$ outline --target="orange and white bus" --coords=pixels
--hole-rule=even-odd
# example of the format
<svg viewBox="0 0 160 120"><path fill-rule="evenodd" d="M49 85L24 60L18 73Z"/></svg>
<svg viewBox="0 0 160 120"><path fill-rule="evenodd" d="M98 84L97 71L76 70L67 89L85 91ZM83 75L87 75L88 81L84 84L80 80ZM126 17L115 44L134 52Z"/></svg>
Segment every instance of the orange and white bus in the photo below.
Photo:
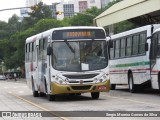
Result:
<svg viewBox="0 0 160 120"><path fill-rule="evenodd" d="M49 30L30 37L26 39L25 47L26 45L25 54L25 63L26 79L28 84L33 92L33 96L37 97L46 94L49 101L55 100L57 94L79 94L83 93L90 92L93 99L99 99L99 92L108 92L110 87L109 74L109 69L108 65L109 63L108 56L108 52L106 39L106 35L104 29L100 27L62 27L60 28L54 28Z"/></svg>

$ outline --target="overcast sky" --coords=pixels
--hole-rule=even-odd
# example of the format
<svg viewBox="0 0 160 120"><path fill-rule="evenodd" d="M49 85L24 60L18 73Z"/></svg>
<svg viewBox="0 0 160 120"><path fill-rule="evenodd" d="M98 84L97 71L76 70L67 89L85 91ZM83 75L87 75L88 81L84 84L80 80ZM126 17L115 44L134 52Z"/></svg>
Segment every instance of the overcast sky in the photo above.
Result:
<svg viewBox="0 0 160 120"><path fill-rule="evenodd" d="M0 3L0 10L8 8L23 7L27 6L26 5L26 0L1 0ZM20 10L11 10L7 11L0 11L0 20L2 21L6 21L7 23L8 19L9 18L14 14L20 15ZM54 2L58 2L61 0L43 0L44 3L52 5L51 4Z"/></svg>

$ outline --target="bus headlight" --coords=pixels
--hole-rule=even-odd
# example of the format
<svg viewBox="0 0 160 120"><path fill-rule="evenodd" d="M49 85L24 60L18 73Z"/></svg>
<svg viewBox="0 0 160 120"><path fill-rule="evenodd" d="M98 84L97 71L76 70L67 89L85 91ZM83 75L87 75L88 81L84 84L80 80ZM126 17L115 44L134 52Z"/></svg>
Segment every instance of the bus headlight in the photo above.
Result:
<svg viewBox="0 0 160 120"><path fill-rule="evenodd" d="M55 78L56 83L61 84L66 84L66 82L61 78L57 76Z"/></svg>
<svg viewBox="0 0 160 120"><path fill-rule="evenodd" d="M96 83L104 82L109 79L109 75L106 74L102 75L99 79L98 77Z"/></svg>

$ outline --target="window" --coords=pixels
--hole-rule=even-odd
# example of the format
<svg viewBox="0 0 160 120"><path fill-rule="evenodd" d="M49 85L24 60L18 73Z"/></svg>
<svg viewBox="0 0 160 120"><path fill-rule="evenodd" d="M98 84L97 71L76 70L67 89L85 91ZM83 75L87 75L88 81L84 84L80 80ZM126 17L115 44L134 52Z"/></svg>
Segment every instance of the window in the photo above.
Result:
<svg viewBox="0 0 160 120"><path fill-rule="evenodd" d="M141 54L145 53L145 48L146 34L145 33L141 33L140 35L139 44L139 54Z"/></svg>
<svg viewBox="0 0 160 120"><path fill-rule="evenodd" d="M123 38L121 40L121 57L125 57L125 50L126 44L126 40L127 39Z"/></svg>
<svg viewBox="0 0 160 120"><path fill-rule="evenodd" d="M160 57L160 33L159 31L157 38L158 38L157 43L158 41L157 48L157 56Z"/></svg>
<svg viewBox="0 0 160 120"><path fill-rule="evenodd" d="M32 46L33 53L32 51L32 58L34 62L36 59L36 45L34 41L32 44L33 48Z"/></svg>
<svg viewBox="0 0 160 120"><path fill-rule="evenodd" d="M26 51L25 58L27 62L28 60L28 50L29 52L28 47L30 45L26 44Z"/></svg>
<svg viewBox="0 0 160 120"><path fill-rule="evenodd" d="M151 60L155 60L156 58L157 44L157 34L154 34L152 38L151 44L150 57Z"/></svg>
<svg viewBox="0 0 160 120"><path fill-rule="evenodd" d="M29 61L32 61L32 43L28 44L30 45L30 49L29 56Z"/></svg>
<svg viewBox="0 0 160 120"><path fill-rule="evenodd" d="M139 39L139 35L134 35L133 38L133 42L132 51L132 55L137 55L138 53L138 47Z"/></svg>
<svg viewBox="0 0 160 120"><path fill-rule="evenodd" d="M126 49L126 56L130 56L131 55L131 51L132 41L132 37L127 37L126 42L127 40Z"/></svg>
<svg viewBox="0 0 160 120"><path fill-rule="evenodd" d="M120 53L120 40L116 40L115 43L115 58L119 58L120 56L119 57Z"/></svg>
<svg viewBox="0 0 160 120"><path fill-rule="evenodd" d="M114 57L114 51L115 45L115 41L113 41L113 48L110 48L110 59L113 59Z"/></svg>
<svg viewBox="0 0 160 120"><path fill-rule="evenodd" d="M40 39L39 42L39 59L42 59L43 47L44 46L43 43L43 39Z"/></svg>

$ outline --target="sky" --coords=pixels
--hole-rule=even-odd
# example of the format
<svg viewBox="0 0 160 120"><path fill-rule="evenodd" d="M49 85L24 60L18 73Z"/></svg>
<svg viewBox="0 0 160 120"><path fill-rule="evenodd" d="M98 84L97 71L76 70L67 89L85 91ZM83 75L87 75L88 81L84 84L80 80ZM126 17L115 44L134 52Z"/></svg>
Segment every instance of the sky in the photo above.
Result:
<svg viewBox="0 0 160 120"><path fill-rule="evenodd" d="M10 8L22 7L26 7L26 0L0 0L0 10ZM3 21L8 22L8 20L11 16L12 17L13 14L17 14L19 17L20 13L20 10L8 10L6 11L0 11L0 20ZM42 0L43 2L49 5L50 5L54 2L60 2L60 0Z"/></svg>

